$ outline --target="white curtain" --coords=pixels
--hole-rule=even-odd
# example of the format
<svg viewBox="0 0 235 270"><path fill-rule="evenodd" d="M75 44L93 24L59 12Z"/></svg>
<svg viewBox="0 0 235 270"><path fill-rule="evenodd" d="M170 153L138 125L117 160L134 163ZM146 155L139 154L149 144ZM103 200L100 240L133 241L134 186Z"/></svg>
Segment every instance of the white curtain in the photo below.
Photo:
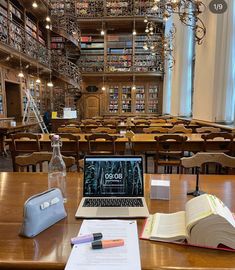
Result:
<svg viewBox="0 0 235 270"><path fill-rule="evenodd" d="M167 61L165 61L164 66L165 74L164 74L163 93L163 114L170 114L171 112L171 101L172 83L172 69L169 68L169 65ZM171 28L173 21L171 16L166 23L165 28L165 35L167 36Z"/></svg>
<svg viewBox="0 0 235 270"><path fill-rule="evenodd" d="M196 54L195 71L194 86L193 109L193 118L207 121L222 122L230 122L234 121L235 113L235 33L235 1L226 1L228 5L227 11L222 14L213 14L208 7L211 0L204 0L204 2L207 7L206 11L201 16L201 17L205 24L207 32L202 45L196 47Z"/></svg>
<svg viewBox="0 0 235 270"><path fill-rule="evenodd" d="M176 36L174 41L174 51L175 65L171 71L166 64L163 93L163 112L178 116L178 115L185 116L191 116L191 109L192 87L192 70L193 50L194 52L193 43L193 32L191 28L184 25L179 19L178 15L174 14L171 19L166 25L166 34L173 22L176 27Z"/></svg>

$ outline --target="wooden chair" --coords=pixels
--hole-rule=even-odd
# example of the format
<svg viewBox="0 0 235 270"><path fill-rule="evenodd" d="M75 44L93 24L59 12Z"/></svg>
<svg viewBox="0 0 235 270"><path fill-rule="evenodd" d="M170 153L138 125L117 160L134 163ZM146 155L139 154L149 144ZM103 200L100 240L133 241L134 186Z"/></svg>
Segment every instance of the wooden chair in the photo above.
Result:
<svg viewBox="0 0 235 270"><path fill-rule="evenodd" d="M166 134L168 135L155 136L156 144L156 149L154 158L155 172L156 174L158 171L159 166L164 166L164 169L165 173L172 173L173 166L177 168L177 173L181 172L180 171L180 160L184 155L184 146L187 139L187 137L185 136L174 134Z"/></svg>
<svg viewBox="0 0 235 270"><path fill-rule="evenodd" d="M151 126L150 125L150 121L144 120L140 121L134 121L134 122L135 127L134 128L136 133L144 131L143 130L143 128Z"/></svg>
<svg viewBox="0 0 235 270"><path fill-rule="evenodd" d="M97 128L101 126L97 123L93 124L84 124L84 132L89 133L92 131L90 130Z"/></svg>
<svg viewBox="0 0 235 270"><path fill-rule="evenodd" d="M73 126L67 126L63 127L59 127L58 130L59 133L80 133L82 132L80 128Z"/></svg>
<svg viewBox="0 0 235 270"><path fill-rule="evenodd" d="M183 127L185 126L181 124L179 125L175 125L171 128L168 129L168 133L183 133L185 134L192 133L192 129L187 128Z"/></svg>
<svg viewBox="0 0 235 270"><path fill-rule="evenodd" d="M204 192L199 189L199 175L201 169L204 173L204 165L213 163L214 164L219 164L221 167L226 168L225 173L228 174L228 169L231 168L235 168L235 157L232 157L227 155L223 153L211 153L199 152L194 155L190 157L187 157L181 158L181 166L188 169L191 168L195 168L196 170L196 185L195 190L191 192L191 191L187 193L189 195L198 196L204 193Z"/></svg>
<svg viewBox="0 0 235 270"><path fill-rule="evenodd" d="M117 132L117 130L112 128L104 127L97 127L99 128L91 129L92 134L93 133L103 133L112 134L116 134Z"/></svg>
<svg viewBox="0 0 235 270"><path fill-rule="evenodd" d="M77 167L77 171L81 171L79 170L84 168L81 165L81 156L79 140L80 140L80 136L66 133L60 133L62 134L58 134L62 139L61 153L66 156L72 156L75 158Z"/></svg>
<svg viewBox="0 0 235 270"><path fill-rule="evenodd" d="M160 127L150 127L148 128L143 128L143 132L146 133L168 133L168 128Z"/></svg>
<svg viewBox="0 0 235 270"><path fill-rule="evenodd" d="M196 128L196 132L199 133L216 133L221 132L221 129L219 128L214 127L210 127L204 126L206 127L202 127Z"/></svg>
<svg viewBox="0 0 235 270"><path fill-rule="evenodd" d="M166 120L164 119L152 119L150 120L151 124L154 123L166 123Z"/></svg>
<svg viewBox="0 0 235 270"><path fill-rule="evenodd" d="M40 143L39 141L42 135L30 133L17 133L15 134L11 134L11 143L10 147L12 160L13 167L13 171L17 170L16 169L15 162L15 158L17 155L33 153L34 152L39 152L40 150Z"/></svg>
<svg viewBox="0 0 235 270"><path fill-rule="evenodd" d="M118 122L113 120L103 120L102 123L103 127L107 127L111 128L116 129L117 127Z"/></svg>
<svg viewBox="0 0 235 270"><path fill-rule="evenodd" d="M203 146L203 151L206 152L221 152L230 155L232 154L233 136L231 133L223 132L217 132L219 133L214 133L202 134L201 137L204 141Z"/></svg>
<svg viewBox="0 0 235 270"><path fill-rule="evenodd" d="M86 120L82 120L82 123L85 125L97 125L101 122L93 119L84 119Z"/></svg>
<svg viewBox="0 0 235 270"><path fill-rule="evenodd" d="M168 118L170 119L166 119L167 123L173 123L178 122L178 119L176 118Z"/></svg>
<svg viewBox="0 0 235 270"><path fill-rule="evenodd" d="M21 172L28 171L26 172L32 171L37 172L35 171L40 171L40 172L49 170L48 169L48 165L52 157L52 152L34 152L26 156L24 155L20 155L16 156L15 161L17 171ZM67 157L63 156L63 159L65 163L67 171L68 169L69 171L74 164L75 166L75 158L73 157Z"/></svg>
<svg viewBox="0 0 235 270"><path fill-rule="evenodd" d="M116 152L115 147L115 143L116 137L112 136L109 135L104 133L105 134L98 133L100 134L94 134L85 136L86 141L87 139L88 145L88 154L91 155L114 155Z"/></svg>

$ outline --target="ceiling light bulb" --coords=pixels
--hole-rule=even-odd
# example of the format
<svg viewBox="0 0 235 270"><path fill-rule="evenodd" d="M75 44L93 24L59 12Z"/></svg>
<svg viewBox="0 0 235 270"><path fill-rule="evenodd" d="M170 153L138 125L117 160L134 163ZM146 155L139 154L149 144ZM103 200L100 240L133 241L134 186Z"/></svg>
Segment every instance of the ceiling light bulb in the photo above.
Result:
<svg viewBox="0 0 235 270"><path fill-rule="evenodd" d="M48 22L52 21L51 20L49 16L47 16L45 20Z"/></svg>
<svg viewBox="0 0 235 270"><path fill-rule="evenodd" d="M136 86L134 84L132 87L132 90L136 90Z"/></svg>
<svg viewBox="0 0 235 270"><path fill-rule="evenodd" d="M105 35L105 31L102 29L100 33L103 37Z"/></svg>
<svg viewBox="0 0 235 270"><path fill-rule="evenodd" d="M146 27L145 32L148 33L149 31L148 27L147 29Z"/></svg>
<svg viewBox="0 0 235 270"><path fill-rule="evenodd" d="M23 72L21 70L18 75L18 77L23 78L24 76Z"/></svg>
<svg viewBox="0 0 235 270"><path fill-rule="evenodd" d="M136 30L134 29L132 34L135 35L137 34Z"/></svg>
<svg viewBox="0 0 235 270"><path fill-rule="evenodd" d="M146 24L148 22L147 18L145 18L144 21Z"/></svg>
<svg viewBox="0 0 235 270"><path fill-rule="evenodd" d="M40 78L37 78L36 83L40 84L41 82Z"/></svg>
<svg viewBox="0 0 235 270"><path fill-rule="evenodd" d="M106 87L105 89L105 86L102 86L102 91L105 91Z"/></svg>
<svg viewBox="0 0 235 270"><path fill-rule="evenodd" d="M33 9L34 8L37 8L38 6L37 2L35 0L32 4Z"/></svg>
<svg viewBox="0 0 235 270"><path fill-rule="evenodd" d="M53 87L54 86L52 82L51 81L47 83L48 88L49 87Z"/></svg>
<svg viewBox="0 0 235 270"><path fill-rule="evenodd" d="M45 28L48 29L50 29L50 25L48 24L46 24Z"/></svg>

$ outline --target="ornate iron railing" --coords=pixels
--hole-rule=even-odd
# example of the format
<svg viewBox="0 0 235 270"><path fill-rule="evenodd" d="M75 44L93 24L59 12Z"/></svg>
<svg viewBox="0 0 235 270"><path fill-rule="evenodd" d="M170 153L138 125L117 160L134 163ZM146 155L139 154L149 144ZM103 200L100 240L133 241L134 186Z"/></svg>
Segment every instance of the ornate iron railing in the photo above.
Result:
<svg viewBox="0 0 235 270"><path fill-rule="evenodd" d="M163 18L162 17L163 10L156 9L155 1L151 0L109 0L105 1L99 0L91 0L86 2L80 1L76 1L75 11L77 18L91 18L104 16L111 17L140 16L154 16L159 18ZM61 0L57 0L58 2Z"/></svg>
<svg viewBox="0 0 235 270"><path fill-rule="evenodd" d="M163 10L157 9L155 0L105 0L107 1L100 0L74 1L69 0L65 1L61 0L51 0L50 4L51 6L51 11L52 15L63 16L67 13L73 16L74 15L78 18L92 18L111 17L140 16L153 16L157 18L162 18Z"/></svg>
<svg viewBox="0 0 235 270"><path fill-rule="evenodd" d="M42 64L47 65L49 64L49 56L47 48L42 44L34 37L29 33L20 25L12 21L6 17L4 15L0 14L0 42L5 44L9 46L19 52L23 53L28 56L38 61Z"/></svg>
<svg viewBox="0 0 235 270"><path fill-rule="evenodd" d="M57 72L63 76L67 77L70 80L71 84L77 87L79 87L81 83L81 74L77 65L70 61L65 57L64 56L53 53L51 57L52 63L52 67L51 65L53 71Z"/></svg>
<svg viewBox="0 0 235 270"><path fill-rule="evenodd" d="M69 36L73 38L69 40L72 42L77 44L74 44L78 46L81 38L81 32L77 21L75 17L73 16L68 15L64 14L63 16L58 16L54 15L52 16L52 20L53 30L64 36L64 37L69 39Z"/></svg>

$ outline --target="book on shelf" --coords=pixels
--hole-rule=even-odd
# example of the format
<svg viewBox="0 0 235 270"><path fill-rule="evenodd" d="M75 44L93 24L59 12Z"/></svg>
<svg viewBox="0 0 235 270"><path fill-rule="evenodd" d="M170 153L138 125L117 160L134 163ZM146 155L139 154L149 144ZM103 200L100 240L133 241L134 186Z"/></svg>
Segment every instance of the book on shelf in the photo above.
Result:
<svg viewBox="0 0 235 270"><path fill-rule="evenodd" d="M210 194L204 194L188 201L185 206L185 211L181 211L174 213L167 214L163 213L158 213L149 216L144 226L141 238L164 242L183 243L195 246L210 248L226 249L235 251L235 222L234 215L222 201L215 196Z"/></svg>

